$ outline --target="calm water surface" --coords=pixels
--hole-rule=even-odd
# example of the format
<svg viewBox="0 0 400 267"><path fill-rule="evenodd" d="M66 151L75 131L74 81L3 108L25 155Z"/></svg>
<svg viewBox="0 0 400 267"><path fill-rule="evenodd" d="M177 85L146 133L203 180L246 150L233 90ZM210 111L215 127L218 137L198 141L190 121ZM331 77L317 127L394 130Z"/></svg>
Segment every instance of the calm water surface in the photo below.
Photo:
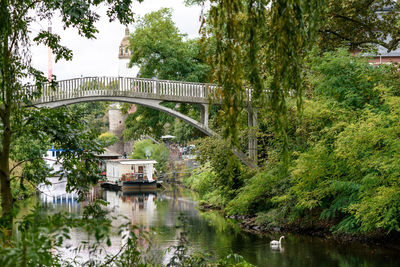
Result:
<svg viewBox="0 0 400 267"><path fill-rule="evenodd" d="M396 252L352 244L344 245L316 238L296 235L286 234L281 249L272 250L268 243L273 239L279 239L279 234L262 237L242 232L235 221L226 219L216 212L198 212L197 203L193 194L180 188L172 188L171 190L150 194L125 194L117 192L93 189L91 197L104 199L110 203L108 207L113 215L125 215L132 224L143 226L151 234L152 250L152 256L156 261L165 263L171 255L167 251L167 248L177 244L182 228L176 226L182 225L180 217L187 218L187 237L191 249L205 252L216 257L223 257L232 252L242 255L248 261L257 266L395 266L400 266L400 258ZM65 183L54 181L54 185L42 189L45 193L40 196L43 206L47 207L49 211L66 211L79 213L82 207L73 194L65 194ZM67 245L76 246L83 240L87 240L87 236L79 230L73 230L71 239ZM111 239L113 244L109 250L111 252L118 251L121 241L116 229ZM115 229L125 219L121 218L113 222Z"/></svg>

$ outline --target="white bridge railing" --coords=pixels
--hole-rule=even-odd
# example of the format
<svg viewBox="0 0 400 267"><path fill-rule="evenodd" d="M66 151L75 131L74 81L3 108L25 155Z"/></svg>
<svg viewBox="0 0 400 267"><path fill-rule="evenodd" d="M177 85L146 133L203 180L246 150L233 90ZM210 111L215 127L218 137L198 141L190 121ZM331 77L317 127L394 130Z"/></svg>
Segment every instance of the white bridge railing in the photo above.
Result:
<svg viewBox="0 0 400 267"><path fill-rule="evenodd" d="M217 86L212 84L176 81L158 80L137 78L115 77L86 77L67 80L58 81L55 88L51 88L50 83L43 84L41 96L35 100L34 104L53 102L69 99L89 97L132 97L152 99L178 102L197 103L208 103L210 98L216 93ZM38 88L35 86L26 87L27 93L37 92Z"/></svg>

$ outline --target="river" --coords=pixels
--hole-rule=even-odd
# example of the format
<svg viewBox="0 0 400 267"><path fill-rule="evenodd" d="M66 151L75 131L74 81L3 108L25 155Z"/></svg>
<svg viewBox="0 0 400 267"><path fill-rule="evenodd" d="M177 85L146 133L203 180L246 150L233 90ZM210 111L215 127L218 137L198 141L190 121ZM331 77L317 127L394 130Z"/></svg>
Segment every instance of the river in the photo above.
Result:
<svg viewBox="0 0 400 267"><path fill-rule="evenodd" d="M166 263L171 255L166 249L177 244L182 230L178 225L182 225L180 217L186 218L187 239L191 250L195 250L208 253L214 257L223 257L233 252L241 255L249 262L257 266L396 266L400 266L400 258L396 252L378 248L370 248L365 245L351 243L347 244L341 244L319 238L290 234L284 234L285 238L280 249L271 249L269 242L273 239L278 239L280 234L265 236L259 236L241 231L236 222L225 218L217 212L200 212L197 208L196 195L190 191L177 187L172 187L168 190L149 194L125 194L119 192L94 189L90 198L100 198L109 202L108 208L113 215L123 215L134 224L142 226L150 232L151 250L152 257L159 263ZM82 209L82 204L77 202L75 194L65 194L65 184L54 179L52 185L42 188L43 192L39 198L43 206L49 211L64 211L79 213ZM75 228L71 235L72 239L68 241L67 246L75 246L88 237L81 231ZM113 245L109 248L111 252L118 251L121 242L119 237L115 232L111 239ZM119 218L112 224L117 227ZM74 256L65 250L69 257Z"/></svg>

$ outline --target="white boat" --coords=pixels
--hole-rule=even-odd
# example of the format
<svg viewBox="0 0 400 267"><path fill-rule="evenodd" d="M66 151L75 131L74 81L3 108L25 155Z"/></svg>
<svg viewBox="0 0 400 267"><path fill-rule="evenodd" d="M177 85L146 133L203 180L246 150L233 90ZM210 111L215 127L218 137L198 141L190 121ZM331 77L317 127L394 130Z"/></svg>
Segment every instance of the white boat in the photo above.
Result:
<svg viewBox="0 0 400 267"><path fill-rule="evenodd" d="M121 187L122 191L140 191L142 192L155 191L157 187L157 182L154 178L154 166L157 162L155 160L139 159L117 159L115 160L110 160L106 161L106 166L107 172L106 178L107 178L106 182L112 185L113 184L117 185Z"/></svg>

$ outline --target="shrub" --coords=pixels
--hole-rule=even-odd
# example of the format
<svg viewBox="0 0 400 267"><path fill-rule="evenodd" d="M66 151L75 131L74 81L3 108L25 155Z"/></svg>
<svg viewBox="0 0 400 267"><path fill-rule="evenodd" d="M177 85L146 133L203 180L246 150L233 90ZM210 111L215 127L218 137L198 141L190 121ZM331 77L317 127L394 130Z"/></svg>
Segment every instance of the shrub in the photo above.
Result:
<svg viewBox="0 0 400 267"><path fill-rule="evenodd" d="M118 142L119 140L119 138L114 134L110 132L107 132L100 134L97 139L97 140L103 147L107 147L112 145Z"/></svg>

